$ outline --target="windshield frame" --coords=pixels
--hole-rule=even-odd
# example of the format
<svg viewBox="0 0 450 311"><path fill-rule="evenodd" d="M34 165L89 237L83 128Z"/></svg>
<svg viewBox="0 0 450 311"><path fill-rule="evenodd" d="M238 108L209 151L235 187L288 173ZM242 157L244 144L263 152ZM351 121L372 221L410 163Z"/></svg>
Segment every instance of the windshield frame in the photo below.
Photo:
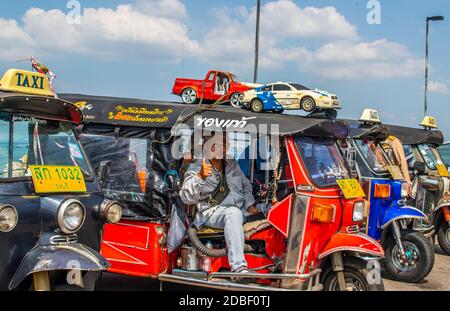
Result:
<svg viewBox="0 0 450 311"><path fill-rule="evenodd" d="M420 157L430 171L437 171L437 164L442 164L446 165L445 161L444 161L435 145L429 144L417 144L417 150L420 156ZM431 153L433 157L434 167L430 167L430 166L425 159L421 149L423 146L427 146L431 147Z"/></svg>
<svg viewBox="0 0 450 311"><path fill-rule="evenodd" d="M360 141L363 142L363 139L352 139L355 147L360 156L361 159L366 166L370 171L370 172L376 176L380 176L385 177L390 175L390 173L386 166L384 166L384 170L380 172L375 171L375 170L368 162L368 160L361 149L361 146L356 142ZM384 150L377 141L373 141L376 147L381 153L383 157L383 159L386 163L386 165L392 165L391 161L389 159ZM376 156L373 151L372 149L370 153L374 156ZM363 177L374 177L372 176L362 176L362 174L360 175Z"/></svg>
<svg viewBox="0 0 450 311"><path fill-rule="evenodd" d="M336 180L350 178L350 170L346 161L339 147L335 138L330 138L299 136L294 136L293 138L297 153L301 160L304 168L308 177L316 188L323 189L331 188L335 188L339 187ZM339 160L342 164L343 167L346 171L346 177L342 178L335 178L335 181L333 183L323 184L318 184L312 176L310 171L306 164L307 163L304 158L304 156L300 150L297 140L306 137L316 141L316 140L328 140L333 142L330 146L334 146L337 152L339 159L332 158L336 165L336 160ZM315 141L314 145L321 145L316 142Z"/></svg>
<svg viewBox="0 0 450 311"><path fill-rule="evenodd" d="M10 129L14 127L14 117L21 117L39 120L56 122L63 123L68 126L71 130L78 145L79 149L83 156L89 171L85 173L80 167L85 181L90 183L96 181L96 174L93 169L91 165L90 161L83 147L79 138L79 135L73 123L68 121L55 120L43 118L39 116L26 114L22 113L11 113L7 112L6 114L10 116L9 124L10 128L9 137L9 145L13 147L14 141L14 130ZM30 175L28 176L12 177L8 177L0 178L0 184L5 183L21 182L25 181L27 182L32 181L32 176ZM8 157L12 155L9 153Z"/></svg>

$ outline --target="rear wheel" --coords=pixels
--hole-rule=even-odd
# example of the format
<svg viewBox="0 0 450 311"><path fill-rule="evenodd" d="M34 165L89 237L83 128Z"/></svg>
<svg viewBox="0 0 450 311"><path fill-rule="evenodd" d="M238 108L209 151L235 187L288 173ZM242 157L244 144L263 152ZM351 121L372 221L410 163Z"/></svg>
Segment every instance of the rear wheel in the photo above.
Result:
<svg viewBox="0 0 450 311"><path fill-rule="evenodd" d="M232 106L236 108L241 108L242 106L242 101L244 97L244 94L240 92L236 92L231 95L229 100L230 100L231 107Z"/></svg>
<svg viewBox="0 0 450 311"><path fill-rule="evenodd" d="M354 257L344 258L344 277L347 289L354 291L384 291L384 286L378 270L371 270L367 261ZM325 273L322 282L325 291L340 291L337 273L330 268ZM379 275L376 278L371 275L375 273Z"/></svg>
<svg viewBox="0 0 450 311"><path fill-rule="evenodd" d="M447 222L444 219L439 226L437 234L438 242L442 250L448 255L450 255L450 228Z"/></svg>
<svg viewBox="0 0 450 311"><path fill-rule="evenodd" d="M183 103L188 104L192 104L196 103L197 99L197 94L195 90L191 88L187 88L182 92L181 96Z"/></svg>
<svg viewBox="0 0 450 311"><path fill-rule="evenodd" d="M263 108L264 108L263 105L262 101L258 99L253 99L250 104L250 110L253 112L257 113L262 112Z"/></svg>
<svg viewBox="0 0 450 311"><path fill-rule="evenodd" d="M384 269L390 278L403 282L415 283L425 278L431 271L434 264L434 248L429 239L422 234L422 233L411 230L401 230L401 239L404 251L403 255L392 234L387 240L384 246L385 250Z"/></svg>
<svg viewBox="0 0 450 311"><path fill-rule="evenodd" d="M313 98L308 96L309 97L304 97L301 101L301 109L302 109L307 112L311 112L315 110L316 108L316 104Z"/></svg>

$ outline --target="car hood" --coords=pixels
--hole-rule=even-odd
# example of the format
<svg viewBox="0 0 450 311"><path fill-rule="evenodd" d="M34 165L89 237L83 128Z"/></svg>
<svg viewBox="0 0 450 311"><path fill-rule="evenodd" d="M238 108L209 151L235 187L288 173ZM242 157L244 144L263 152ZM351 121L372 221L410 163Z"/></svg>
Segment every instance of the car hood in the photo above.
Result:
<svg viewBox="0 0 450 311"><path fill-rule="evenodd" d="M321 96L337 96L334 94L323 90L317 89L313 89L315 90L310 90L310 92L312 92Z"/></svg>

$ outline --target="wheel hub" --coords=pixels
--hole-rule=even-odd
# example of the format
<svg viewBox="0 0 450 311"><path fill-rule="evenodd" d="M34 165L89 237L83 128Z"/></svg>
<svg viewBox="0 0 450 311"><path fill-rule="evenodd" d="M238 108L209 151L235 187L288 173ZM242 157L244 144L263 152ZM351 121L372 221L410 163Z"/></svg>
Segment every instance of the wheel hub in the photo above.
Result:
<svg viewBox="0 0 450 311"><path fill-rule="evenodd" d="M407 242L403 242L404 254L401 253L400 249L396 245L393 251L393 262L397 269L401 271L405 271L414 269L418 261L420 253L416 246L414 244Z"/></svg>

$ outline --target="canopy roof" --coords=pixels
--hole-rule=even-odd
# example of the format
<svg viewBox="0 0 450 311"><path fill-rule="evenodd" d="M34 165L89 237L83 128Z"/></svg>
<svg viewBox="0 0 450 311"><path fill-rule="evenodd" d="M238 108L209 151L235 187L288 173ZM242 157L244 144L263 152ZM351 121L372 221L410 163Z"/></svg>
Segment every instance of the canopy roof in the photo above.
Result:
<svg viewBox="0 0 450 311"><path fill-rule="evenodd" d="M69 102L58 98L35 95L31 95L20 93L0 91L0 112L30 115L46 119L61 121L66 121L78 124L81 123L83 117L81 111L76 106Z"/></svg>
<svg viewBox="0 0 450 311"><path fill-rule="evenodd" d="M61 94L60 97L75 103L82 110L84 117L83 124L101 124L128 127L153 128L171 128L176 125L182 123L193 129L200 128L207 130L225 130L243 132L253 132L257 133L266 132L283 136L300 133L306 135L315 136L345 138L348 134L348 124L344 121L318 119L289 115L269 113L253 113L249 111L228 106L217 106L203 105L201 112L198 105L189 105L171 102L155 101L74 94Z"/></svg>
<svg viewBox="0 0 450 311"><path fill-rule="evenodd" d="M400 126L392 125L385 125L389 130L390 134L400 139L402 143L407 145L424 144L432 144L439 145L443 144L444 140L443 133L438 130L428 130L417 128L404 127Z"/></svg>
<svg viewBox="0 0 450 311"><path fill-rule="evenodd" d="M386 140L389 135L389 131L387 127L383 125L379 124L370 124L366 123L356 120L345 120L349 125L350 129L349 133L349 137L355 139L362 139L367 137L371 137L379 141Z"/></svg>

